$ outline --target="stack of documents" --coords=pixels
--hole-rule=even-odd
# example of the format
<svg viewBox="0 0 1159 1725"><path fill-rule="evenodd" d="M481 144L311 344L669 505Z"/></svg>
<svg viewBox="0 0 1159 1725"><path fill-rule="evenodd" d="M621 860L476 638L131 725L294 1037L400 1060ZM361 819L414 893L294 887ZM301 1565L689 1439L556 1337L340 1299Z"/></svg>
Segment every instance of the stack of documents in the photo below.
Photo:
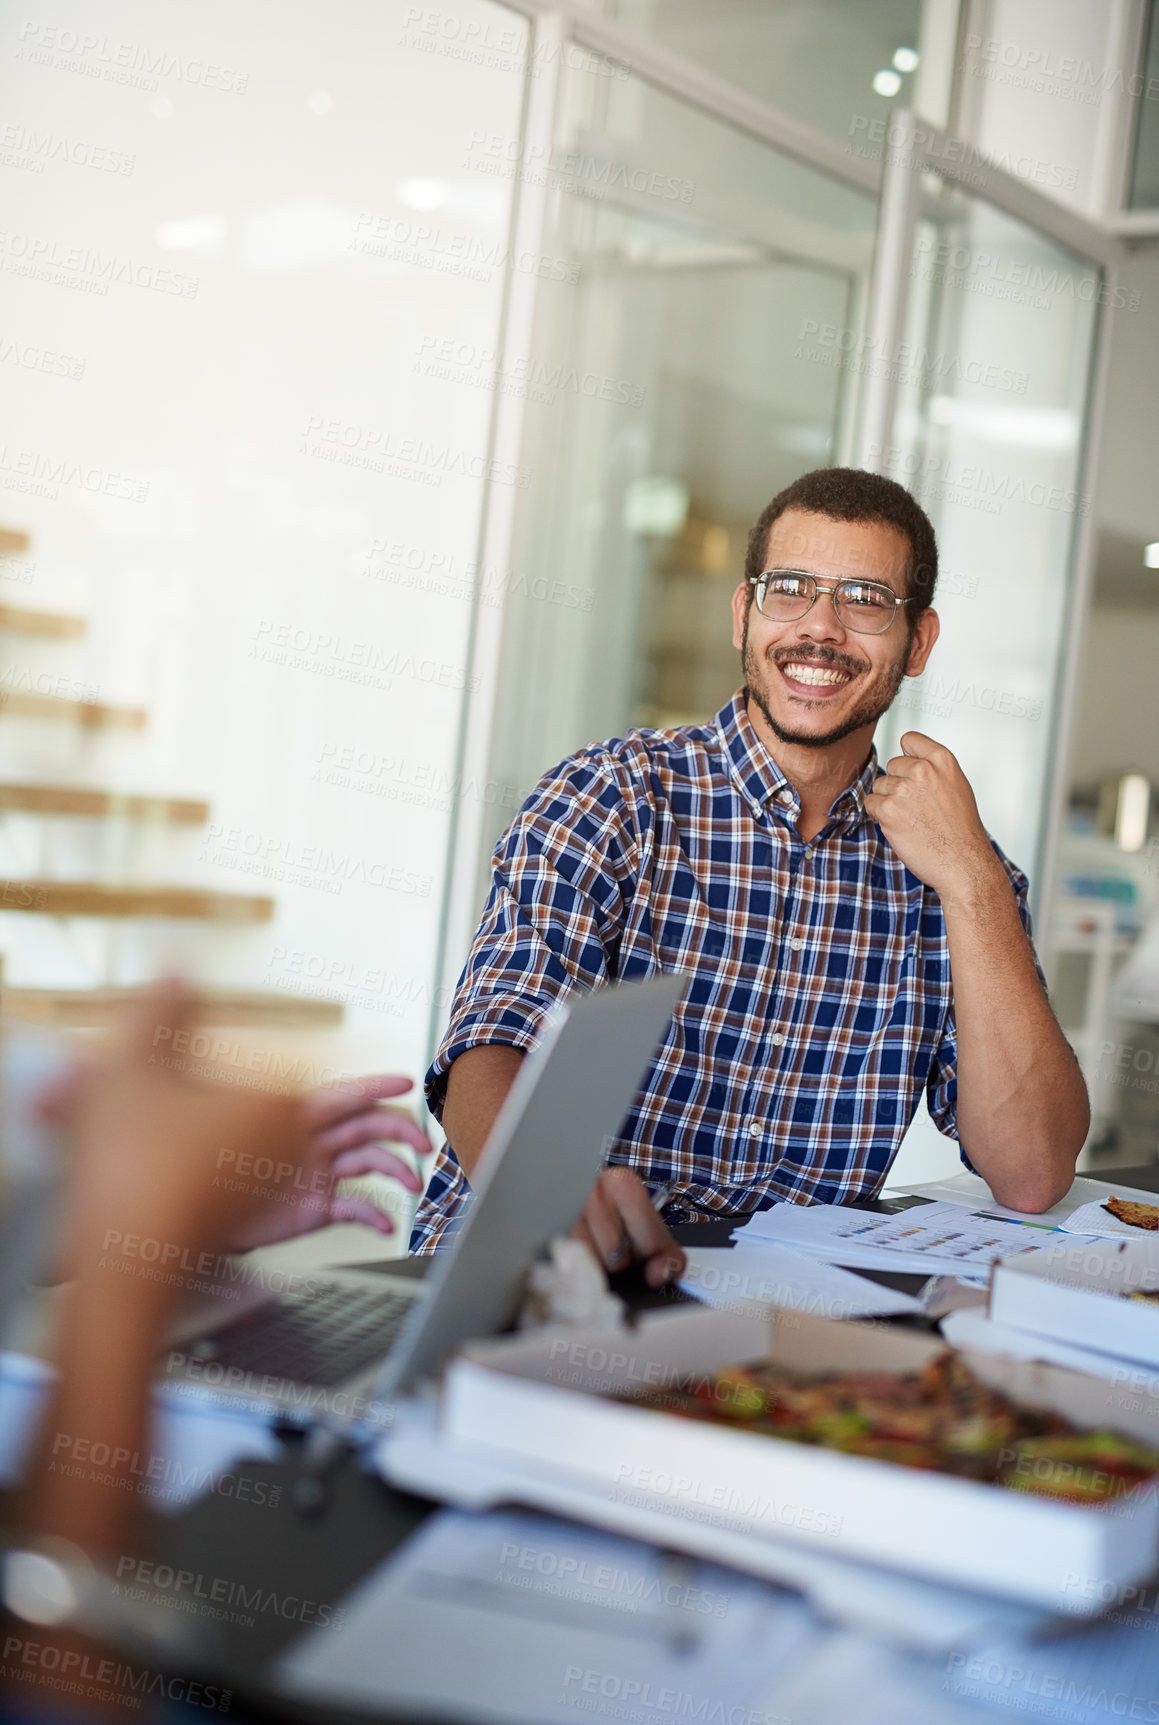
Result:
<svg viewBox="0 0 1159 1725"><path fill-rule="evenodd" d="M341 1634L330 1625L313 1629L279 1659L279 1687L298 1701L388 1711L393 1715L570 1725L577 1717L651 1721L661 1725L696 1719L736 1725L771 1718L753 1704L814 1643L822 1630L805 1603L780 1589L710 1563L671 1554L644 1543L545 1516L508 1510L479 1516L448 1510L434 1517L344 1600Z"/></svg>
<svg viewBox="0 0 1159 1725"><path fill-rule="evenodd" d="M956 1276L960 1279L986 1279L995 1260L1037 1250L1060 1237L1058 1228L1050 1222L1014 1220L971 1210L951 1202L932 1202L890 1216L845 1206L779 1204L755 1215L735 1237L743 1245L770 1240L849 1268Z"/></svg>
<svg viewBox="0 0 1159 1725"><path fill-rule="evenodd" d="M782 1307L837 1319L860 1317L882 1317L918 1313L923 1309L912 1296L884 1287L825 1261L814 1254L799 1252L770 1239L747 1239L732 1248L687 1247L687 1269L679 1284L681 1289L713 1308L737 1311Z"/></svg>

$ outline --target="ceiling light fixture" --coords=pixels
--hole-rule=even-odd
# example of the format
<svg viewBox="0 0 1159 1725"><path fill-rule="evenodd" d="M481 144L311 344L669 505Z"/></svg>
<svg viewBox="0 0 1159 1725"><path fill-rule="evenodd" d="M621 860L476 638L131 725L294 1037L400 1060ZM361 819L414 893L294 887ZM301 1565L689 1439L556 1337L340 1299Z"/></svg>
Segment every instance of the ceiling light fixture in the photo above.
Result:
<svg viewBox="0 0 1159 1725"><path fill-rule="evenodd" d="M919 53L910 46L901 46L896 49L891 62L898 72L908 74L916 70L919 63Z"/></svg>
<svg viewBox="0 0 1159 1725"><path fill-rule="evenodd" d="M876 93L884 97L894 97L900 89L902 80L899 74L891 69L885 68L877 71L872 79L872 87Z"/></svg>

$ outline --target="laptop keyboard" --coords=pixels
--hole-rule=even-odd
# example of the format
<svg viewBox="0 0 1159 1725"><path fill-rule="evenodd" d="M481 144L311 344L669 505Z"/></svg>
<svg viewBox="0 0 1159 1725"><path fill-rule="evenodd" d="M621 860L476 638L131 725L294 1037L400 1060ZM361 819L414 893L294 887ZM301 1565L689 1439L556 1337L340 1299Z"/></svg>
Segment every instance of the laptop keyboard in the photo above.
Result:
<svg viewBox="0 0 1159 1725"><path fill-rule="evenodd" d="M416 1301L412 1297L374 1288L356 1289L347 1284L329 1283L314 1277L309 1291L289 1293L229 1326L197 1340L190 1350L196 1358L217 1361L227 1368L237 1368L256 1378L264 1376L330 1388L357 1374L385 1356Z"/></svg>

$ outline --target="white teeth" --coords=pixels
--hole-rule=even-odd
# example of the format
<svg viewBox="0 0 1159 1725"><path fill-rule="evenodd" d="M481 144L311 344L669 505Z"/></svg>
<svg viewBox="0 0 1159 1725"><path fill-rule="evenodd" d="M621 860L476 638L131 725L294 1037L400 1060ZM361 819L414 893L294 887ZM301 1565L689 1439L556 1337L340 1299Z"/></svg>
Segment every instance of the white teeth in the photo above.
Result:
<svg viewBox="0 0 1159 1725"><path fill-rule="evenodd" d="M848 680L849 674L843 671L802 663L790 663L783 667L785 674L800 683L817 686L823 685L828 686L840 684Z"/></svg>

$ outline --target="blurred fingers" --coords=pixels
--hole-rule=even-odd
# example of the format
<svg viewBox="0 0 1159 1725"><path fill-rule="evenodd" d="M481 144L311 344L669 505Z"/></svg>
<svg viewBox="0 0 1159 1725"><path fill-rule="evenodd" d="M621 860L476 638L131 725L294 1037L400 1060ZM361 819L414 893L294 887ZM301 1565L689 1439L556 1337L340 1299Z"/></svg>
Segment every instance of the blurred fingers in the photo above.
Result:
<svg viewBox="0 0 1159 1725"><path fill-rule="evenodd" d="M375 1105L366 1111L331 1124L321 1129L314 1125L313 1134L318 1152L328 1157L363 1145L395 1142L407 1144L419 1157L430 1154L433 1145L419 1124L404 1111Z"/></svg>
<svg viewBox="0 0 1159 1725"><path fill-rule="evenodd" d="M413 1088L413 1080L404 1075L390 1074L376 1074L311 1091L306 1098L308 1117L314 1130L336 1124L347 1118L367 1112L376 1102L405 1093Z"/></svg>
<svg viewBox="0 0 1159 1725"><path fill-rule="evenodd" d="M378 1173L397 1180L408 1190L417 1195L424 1190L424 1181L402 1158L378 1145L367 1145L346 1151L335 1157L330 1166L330 1173L335 1180L360 1177L367 1174Z"/></svg>

